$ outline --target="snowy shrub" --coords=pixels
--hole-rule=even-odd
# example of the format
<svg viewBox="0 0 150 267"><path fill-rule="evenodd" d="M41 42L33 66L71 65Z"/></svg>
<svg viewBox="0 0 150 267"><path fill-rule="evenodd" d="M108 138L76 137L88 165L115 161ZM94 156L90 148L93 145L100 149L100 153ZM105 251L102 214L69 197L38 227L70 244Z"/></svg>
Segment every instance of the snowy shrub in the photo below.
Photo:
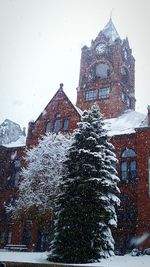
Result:
<svg viewBox="0 0 150 267"><path fill-rule="evenodd" d="M143 253L145 255L150 255L150 248L148 248L144 250Z"/></svg>
<svg viewBox="0 0 150 267"><path fill-rule="evenodd" d="M30 209L32 211L36 210L44 212L46 210L51 208L53 204L53 199L55 195L59 185L60 178L64 170L63 163L67 149L70 143L70 139L61 134L48 133L40 139L38 145L26 151L25 160L27 164L26 168L23 168L22 173L22 180L19 186L19 196L14 205L7 207L7 211L13 211L14 215L19 213L21 211L25 212Z"/></svg>
<svg viewBox="0 0 150 267"><path fill-rule="evenodd" d="M141 251L139 249L135 248L131 251L131 256L140 256L141 255Z"/></svg>

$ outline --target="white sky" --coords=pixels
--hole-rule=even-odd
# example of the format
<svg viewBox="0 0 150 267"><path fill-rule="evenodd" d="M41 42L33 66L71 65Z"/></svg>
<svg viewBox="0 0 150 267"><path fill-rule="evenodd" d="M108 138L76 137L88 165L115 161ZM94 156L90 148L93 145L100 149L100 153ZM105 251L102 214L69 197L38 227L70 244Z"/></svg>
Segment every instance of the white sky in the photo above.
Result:
<svg viewBox="0 0 150 267"><path fill-rule="evenodd" d="M0 0L0 124L7 118L19 123L21 127L26 126L30 120L35 120L50 100L58 88L60 83L63 82L65 91L74 104L76 101L76 88L78 85L81 49L84 44L90 46L91 40L96 38L100 30L102 30L108 21L112 10L112 18L118 32L122 38L128 36L130 45L136 60L136 110L143 113L147 113L147 105L150 104L150 87L149 83L150 73L150 29L150 0L128 0L124 1L118 0Z"/></svg>

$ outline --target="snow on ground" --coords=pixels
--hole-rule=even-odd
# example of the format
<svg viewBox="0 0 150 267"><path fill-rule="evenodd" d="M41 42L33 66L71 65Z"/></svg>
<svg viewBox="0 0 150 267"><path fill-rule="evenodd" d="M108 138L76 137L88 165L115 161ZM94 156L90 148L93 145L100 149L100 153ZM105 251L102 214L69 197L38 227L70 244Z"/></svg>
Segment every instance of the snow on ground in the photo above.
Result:
<svg viewBox="0 0 150 267"><path fill-rule="evenodd" d="M83 264L83 266L87 266L104 267L129 267L133 266L138 267L149 267L150 265L150 256L145 255L143 256L135 256L135 257L128 254L129 255L121 256L116 256L106 259L100 260L102 261L98 263L88 264ZM45 263L49 264L49 261L46 260L48 252L41 252L43 253L37 252L8 252L0 250L0 261L20 262L41 263Z"/></svg>
<svg viewBox="0 0 150 267"><path fill-rule="evenodd" d="M47 256L47 253L45 252L40 252L42 253L36 252L14 252L2 251L1 249L0 254L0 261L16 262L20 262L37 263L50 263L46 260Z"/></svg>

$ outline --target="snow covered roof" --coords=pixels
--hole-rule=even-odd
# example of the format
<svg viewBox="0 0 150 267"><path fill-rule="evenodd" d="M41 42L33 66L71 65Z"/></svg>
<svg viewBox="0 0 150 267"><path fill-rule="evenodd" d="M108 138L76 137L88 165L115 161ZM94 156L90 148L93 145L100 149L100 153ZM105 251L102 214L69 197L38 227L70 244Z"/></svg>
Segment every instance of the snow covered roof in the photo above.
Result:
<svg viewBox="0 0 150 267"><path fill-rule="evenodd" d="M126 110L126 111L116 118L106 119L104 120L105 124L105 128L108 132L108 135L111 136L126 134L135 133L135 128L143 127L147 127L147 116L144 114L142 114L133 110ZM8 144L4 144L2 145L9 148L14 147L22 147L26 145L26 136L20 136L18 140L14 142L12 142ZM74 107L80 115L84 112L74 105Z"/></svg>
<svg viewBox="0 0 150 267"><path fill-rule="evenodd" d="M134 133L135 132L135 128L142 127L144 120L145 122L146 115L144 114L142 114L133 110L126 110L125 112L118 117L117 118L107 119L105 121L105 127L108 131L108 135L110 136L126 134Z"/></svg>
<svg viewBox="0 0 150 267"><path fill-rule="evenodd" d="M24 135L20 136L18 140L7 144L3 144L4 147L12 148L15 147L22 147L26 145L26 136L22 136Z"/></svg>
<svg viewBox="0 0 150 267"><path fill-rule="evenodd" d="M105 35L109 40L110 43L112 43L117 39L119 38L120 40L120 37L113 23L111 17L109 21L104 28L100 33L101 35L101 33Z"/></svg>

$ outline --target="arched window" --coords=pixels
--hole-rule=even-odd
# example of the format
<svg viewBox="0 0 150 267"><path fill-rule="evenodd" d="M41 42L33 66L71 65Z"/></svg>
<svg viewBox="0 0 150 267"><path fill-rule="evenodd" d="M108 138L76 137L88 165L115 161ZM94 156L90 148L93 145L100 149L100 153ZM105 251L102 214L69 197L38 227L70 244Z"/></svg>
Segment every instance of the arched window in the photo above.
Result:
<svg viewBox="0 0 150 267"><path fill-rule="evenodd" d="M132 183L134 183L137 175L137 170L136 155L135 151L132 149L130 149L126 148L123 152L121 158L121 181L128 181Z"/></svg>
<svg viewBox="0 0 150 267"><path fill-rule="evenodd" d="M108 78L110 74L110 70L108 64L104 63L100 63L96 65L96 70L95 68L96 74L96 76L102 79L104 79Z"/></svg>
<svg viewBox="0 0 150 267"><path fill-rule="evenodd" d="M46 133L51 131L52 129L52 124L49 120L48 122L47 120L45 130Z"/></svg>
<svg viewBox="0 0 150 267"><path fill-rule="evenodd" d="M129 149L127 148L123 151L122 156L122 158L127 157L136 157L136 154L134 150L133 149Z"/></svg>
<svg viewBox="0 0 150 267"><path fill-rule="evenodd" d="M64 119L63 128L64 131L67 131L69 127L69 120L68 119Z"/></svg>
<svg viewBox="0 0 150 267"><path fill-rule="evenodd" d="M59 113L57 113L54 123L54 132L57 133L61 130L61 114Z"/></svg>

